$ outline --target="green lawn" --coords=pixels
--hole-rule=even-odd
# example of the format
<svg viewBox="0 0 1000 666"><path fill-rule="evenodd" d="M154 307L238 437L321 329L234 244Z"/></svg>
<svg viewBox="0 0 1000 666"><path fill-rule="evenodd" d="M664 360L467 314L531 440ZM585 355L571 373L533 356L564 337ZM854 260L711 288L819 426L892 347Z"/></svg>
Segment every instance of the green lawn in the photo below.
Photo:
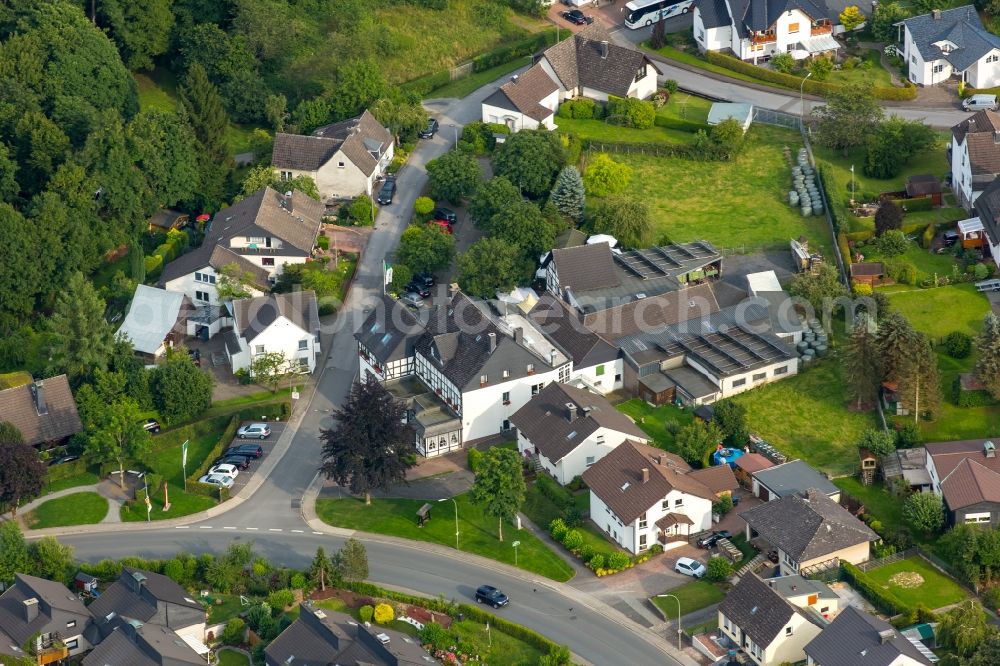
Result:
<svg viewBox="0 0 1000 666"><path fill-rule="evenodd" d="M890 298L891 304L908 319L916 330L926 333L934 339L939 339L954 331L960 331L975 336L982 327L984 318L991 308L985 295L977 292L974 285L967 283L928 289L901 285L883 288Z"/></svg>
<svg viewBox="0 0 1000 666"><path fill-rule="evenodd" d="M670 404L654 407L641 399L635 398L618 405L617 409L632 418L651 439L657 447L670 451L675 451L674 442L676 437L665 429L665 424L672 421L682 428L694 419L693 411L689 409L682 409Z"/></svg>
<svg viewBox="0 0 1000 666"><path fill-rule="evenodd" d="M695 580L675 588L664 591L679 598L682 616L720 602L724 599L726 595L722 588L715 584L704 580ZM670 621L677 618L677 600L669 597L652 596L651 600L664 614Z"/></svg>
<svg viewBox="0 0 1000 666"><path fill-rule="evenodd" d="M857 477L850 476L833 479L834 484L847 494L861 502L866 507L866 514L870 514L878 520L891 532L897 529L906 529L902 514L902 500L894 498L887 492L882 484L878 483L868 486L861 483Z"/></svg>
<svg viewBox="0 0 1000 666"><path fill-rule="evenodd" d="M789 240L804 235L828 257L832 256L830 233L824 217L802 217L800 211L785 202L791 183L791 175L783 154L783 146L788 146L793 153L800 147L798 133L771 127L754 125L747 135L747 148L736 159L726 162L701 162L633 154L611 155L614 159L631 165L635 174L629 189L630 196L647 203L650 210L654 239L665 235L677 243L706 238L718 248L745 247L749 250L758 248L787 249Z"/></svg>
<svg viewBox="0 0 1000 666"><path fill-rule="evenodd" d="M921 557L915 556L868 571L866 576L875 583L890 591L906 604L915 607L920 604L932 610L959 602L968 597L967 592L951 579L940 572ZM920 575L924 582L915 587L904 587L890 580L893 576L904 572L913 572Z"/></svg>
<svg viewBox="0 0 1000 666"><path fill-rule="evenodd" d="M942 139L938 144L911 159L895 177L890 179L878 179L865 176L862 170L865 160L866 149L862 147L851 149L846 156L840 150L830 149L814 143L813 148L817 161L828 165L833 182L829 184L831 198L838 198L845 203L851 198L851 189L852 175L850 169L854 165L854 185L855 199L861 201L876 201L880 193L903 190L907 176L922 174L929 174L942 177L950 171L945 152L945 143Z"/></svg>
<svg viewBox="0 0 1000 666"><path fill-rule="evenodd" d="M172 73L166 68L159 68L150 73L133 73L138 90L140 108L145 109L154 109L167 112L176 112L178 103L176 84L176 80Z"/></svg>
<svg viewBox="0 0 1000 666"><path fill-rule="evenodd" d="M923 441L934 442L1000 436L1000 405L993 405L978 407L959 407L952 402L952 386L955 379L962 373L972 371L975 365L975 354L965 359L955 359L938 350L938 361L944 399L941 405L941 412L933 422L921 421ZM897 421L906 417L897 417Z"/></svg>
<svg viewBox="0 0 1000 666"><path fill-rule="evenodd" d="M433 518L423 529L416 525L416 512L425 502L418 500L390 499L373 499L370 507L357 498L344 499L322 499L317 501L317 513L324 522L336 526L395 536L453 547L455 542L454 506L451 502L433 503ZM517 552L518 567L560 581L567 581L573 574L571 567L559 556L528 531L517 531L512 525L504 524L504 543L497 540L497 521L484 515L480 506L473 504L467 493L456 497L459 516L459 549L512 565L516 556L510 543L516 540L521 542Z"/></svg>
<svg viewBox="0 0 1000 666"><path fill-rule="evenodd" d="M841 84L870 82L877 87L892 87L892 79L890 73L881 66L880 51L875 49L862 49L858 56L871 64L870 70L859 67L852 69L843 68L832 71L825 82L837 84ZM805 76L806 72L799 71L799 75Z"/></svg>
<svg viewBox="0 0 1000 666"><path fill-rule="evenodd" d="M217 658L216 666L250 666L251 662L249 658L245 655L232 649L222 649L217 652Z"/></svg>
<svg viewBox="0 0 1000 666"><path fill-rule="evenodd" d="M935 277L948 277L952 275L953 268L958 266L953 255L949 254L936 254L921 247L917 242L911 241L906 252L902 255L891 258L895 260L912 263L917 270L917 280L918 284ZM857 251L863 255L865 262L887 261L886 257L877 252L873 243L857 246Z"/></svg>
<svg viewBox="0 0 1000 666"><path fill-rule="evenodd" d="M151 495L152 510L149 514L149 518L154 521L180 517L207 510L217 504L217 500L209 497L185 493L182 487L171 483L169 487L169 497L171 504L170 511L163 511L163 502L162 489ZM144 502L137 502L134 507L130 510L123 506L121 510L121 518L123 522L138 522L147 520L146 508Z"/></svg>
<svg viewBox="0 0 1000 666"><path fill-rule="evenodd" d="M656 112L658 116L698 123L707 123L707 118L713 102L705 98L679 91L670 96L667 103Z"/></svg>
<svg viewBox="0 0 1000 666"><path fill-rule="evenodd" d="M467 77L452 82L431 92L428 97L437 99L442 98L463 98L483 86L493 82L502 77L520 68L531 64L529 55L483 71L474 73Z"/></svg>
<svg viewBox="0 0 1000 666"><path fill-rule="evenodd" d="M75 487L95 484L99 482L98 476L91 472L83 472L83 473L69 477L64 478L51 483L47 483L42 494L50 494L62 490Z"/></svg>
<svg viewBox="0 0 1000 666"><path fill-rule="evenodd" d="M746 406L750 429L774 445L789 457L800 458L817 468L835 475L852 473L857 465L856 444L864 430L877 424L872 413L858 413L849 411L841 365L834 357L808 367L798 375L734 396L734 400Z"/></svg>
<svg viewBox="0 0 1000 666"><path fill-rule="evenodd" d="M214 624L227 621L238 616L244 608L241 603L240 599L240 595L218 594L213 594L211 601L222 600L221 604L212 603L209 609L208 624Z"/></svg>
<svg viewBox="0 0 1000 666"><path fill-rule="evenodd" d="M49 500L42 503L24 516L25 523L29 529L40 529L73 525L95 524L101 522L108 513L108 502L105 498L94 492L80 492Z"/></svg>
<svg viewBox="0 0 1000 666"><path fill-rule="evenodd" d="M611 143L687 143L693 140L693 135L689 132L657 126L646 129L640 129L610 124L603 120L595 120L575 119L556 116L555 122L559 131L574 134L583 140L604 141Z"/></svg>

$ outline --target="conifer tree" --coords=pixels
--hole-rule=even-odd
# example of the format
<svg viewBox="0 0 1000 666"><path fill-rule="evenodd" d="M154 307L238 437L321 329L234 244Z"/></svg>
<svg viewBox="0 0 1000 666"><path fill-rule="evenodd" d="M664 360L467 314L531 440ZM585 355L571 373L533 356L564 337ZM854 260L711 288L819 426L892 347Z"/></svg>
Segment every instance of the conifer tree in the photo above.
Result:
<svg viewBox="0 0 1000 666"><path fill-rule="evenodd" d="M991 312L986 316L983 329L977 341L978 360L976 364L976 372L980 380L995 398L1000 399L1000 317Z"/></svg>
<svg viewBox="0 0 1000 666"><path fill-rule="evenodd" d="M575 166L567 166L559 173L549 199L562 214L570 218L575 223L579 221L583 214L585 205L585 191L581 174Z"/></svg>
<svg viewBox="0 0 1000 666"><path fill-rule="evenodd" d="M189 68L185 81L180 90L181 107L183 114L191 126L200 147L200 157L202 168L202 179L199 204L203 207L214 207L221 201L226 180L233 164L225 141L225 134L228 124L228 118L218 91L208 78L206 71L198 62Z"/></svg>

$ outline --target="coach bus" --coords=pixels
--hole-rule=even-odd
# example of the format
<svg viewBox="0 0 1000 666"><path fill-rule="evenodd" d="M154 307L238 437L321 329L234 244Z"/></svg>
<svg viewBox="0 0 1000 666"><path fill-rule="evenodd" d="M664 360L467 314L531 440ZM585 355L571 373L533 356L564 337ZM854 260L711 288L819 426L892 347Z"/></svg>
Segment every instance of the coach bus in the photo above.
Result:
<svg viewBox="0 0 1000 666"><path fill-rule="evenodd" d="M693 0L683 0L679 2L675 0L632 0L626 4L624 10L626 27L633 29L649 26L656 22L690 12L693 5Z"/></svg>

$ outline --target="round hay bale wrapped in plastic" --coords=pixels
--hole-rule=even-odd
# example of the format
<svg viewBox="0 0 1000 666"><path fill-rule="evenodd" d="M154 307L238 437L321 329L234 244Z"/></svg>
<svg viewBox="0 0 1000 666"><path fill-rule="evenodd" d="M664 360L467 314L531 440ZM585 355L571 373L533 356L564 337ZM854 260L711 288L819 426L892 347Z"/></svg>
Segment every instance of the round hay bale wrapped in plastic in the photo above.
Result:
<svg viewBox="0 0 1000 666"><path fill-rule="evenodd" d="M812 356L802 356L800 360L803 365L808 365L813 361L814 357Z"/></svg>
<svg viewBox="0 0 1000 666"><path fill-rule="evenodd" d="M802 207L801 210L802 217L807 217L811 216L812 212L812 210L811 205L808 207Z"/></svg>
<svg viewBox="0 0 1000 666"><path fill-rule="evenodd" d="M821 202L817 200L812 202L812 209L813 215L817 216L821 216L823 213L823 206Z"/></svg>
<svg viewBox="0 0 1000 666"><path fill-rule="evenodd" d="M818 357L826 357L828 349L827 345L823 344L824 345L817 345L815 348L815 355Z"/></svg>
<svg viewBox="0 0 1000 666"><path fill-rule="evenodd" d="M798 193L794 190L789 192L789 203L793 206L799 205L800 198Z"/></svg>
<svg viewBox="0 0 1000 666"><path fill-rule="evenodd" d="M802 353L807 349L809 348L809 343L804 341L800 341L796 346L797 351L801 354Z"/></svg>

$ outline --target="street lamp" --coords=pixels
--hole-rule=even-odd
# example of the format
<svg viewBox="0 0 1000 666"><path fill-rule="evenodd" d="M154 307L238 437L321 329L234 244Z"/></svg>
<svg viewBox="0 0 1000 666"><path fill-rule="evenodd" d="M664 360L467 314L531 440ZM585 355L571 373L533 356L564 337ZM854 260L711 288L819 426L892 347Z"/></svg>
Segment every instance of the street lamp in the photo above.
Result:
<svg viewBox="0 0 1000 666"><path fill-rule="evenodd" d="M678 610L677 619L677 627L678 649L679 651L682 650L682 640L681 636L682 632L681 625L681 608L679 598L674 595L670 594L660 594L656 597L669 597L674 599L677 603Z"/></svg>
<svg viewBox="0 0 1000 666"><path fill-rule="evenodd" d="M800 126L804 125L804 84L807 79L811 77L812 72L808 72L806 76L802 80L800 84Z"/></svg>
<svg viewBox="0 0 1000 666"><path fill-rule="evenodd" d="M455 509L455 528L456 550L459 550L459 531L458 512L458 508L457 501L453 498L443 498L436 501L440 502L444 502L449 500L453 502Z"/></svg>
<svg viewBox="0 0 1000 666"><path fill-rule="evenodd" d="M516 541L513 541L512 545L514 549L515 559L515 567L517 566L518 558L518 553L517 549L520 544L520 541L514 540Z"/></svg>
<svg viewBox="0 0 1000 666"><path fill-rule="evenodd" d="M453 129L454 139L454 143L452 149L452 150L456 150L457 148L457 143L458 139L457 134L457 125L453 123L450 123L449 126Z"/></svg>
<svg viewBox="0 0 1000 666"><path fill-rule="evenodd" d="M855 169L853 163L850 168L851 174L851 191L852 193L851 202L853 206L855 199L855 182L854 177Z"/></svg>

